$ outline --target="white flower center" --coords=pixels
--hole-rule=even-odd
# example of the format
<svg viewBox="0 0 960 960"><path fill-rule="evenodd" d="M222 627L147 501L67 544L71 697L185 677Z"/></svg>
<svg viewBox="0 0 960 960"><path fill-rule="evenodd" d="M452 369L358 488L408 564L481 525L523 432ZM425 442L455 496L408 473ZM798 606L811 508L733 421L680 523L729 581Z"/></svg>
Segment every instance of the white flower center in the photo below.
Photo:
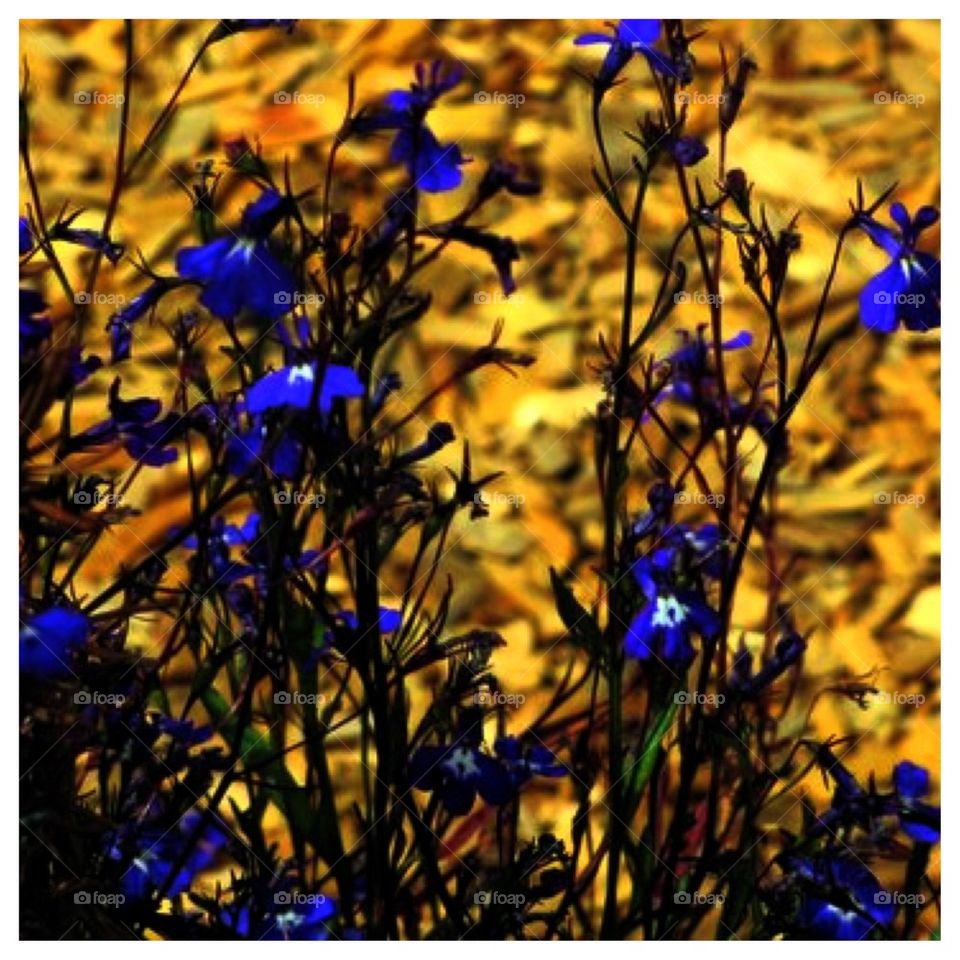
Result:
<svg viewBox="0 0 960 960"><path fill-rule="evenodd" d="M443 761L443 768L458 779L465 779L480 773L472 751L465 748L459 747L454 750L447 759Z"/></svg>
<svg viewBox="0 0 960 960"><path fill-rule="evenodd" d="M669 628L674 628L681 624L686 618L689 607L679 602L674 595L658 596L656 600L656 608L652 620L653 625Z"/></svg>
<svg viewBox="0 0 960 960"><path fill-rule="evenodd" d="M292 367L289 371L287 376L288 384L292 385L300 381L305 381L312 384L314 377L314 372L312 366L308 364L301 365Z"/></svg>

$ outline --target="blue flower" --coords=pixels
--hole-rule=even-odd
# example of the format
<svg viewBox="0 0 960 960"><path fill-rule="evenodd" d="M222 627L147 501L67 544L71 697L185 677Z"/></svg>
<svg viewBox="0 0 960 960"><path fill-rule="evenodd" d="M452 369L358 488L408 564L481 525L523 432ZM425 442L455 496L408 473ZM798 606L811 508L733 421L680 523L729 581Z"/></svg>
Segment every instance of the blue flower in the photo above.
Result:
<svg viewBox="0 0 960 960"><path fill-rule="evenodd" d="M183 418L172 412L158 419L161 409L161 400L147 397L142 397L127 401L122 399L119 394L121 380L118 376L110 386L108 404L110 415L108 419L69 439L66 445L67 452L74 452L109 443L120 441L130 456L148 466L162 466L177 459L177 451L175 447L164 445L175 439L184 424Z"/></svg>
<svg viewBox="0 0 960 960"><path fill-rule="evenodd" d="M391 633L399 629L402 623L402 616L399 610L383 607L379 607L379 633L384 634ZM346 624L349 629L355 632L359 629L359 621L354 611L343 610L336 615Z"/></svg>
<svg viewBox="0 0 960 960"><path fill-rule="evenodd" d="M189 890L196 876L211 866L228 840L223 830L215 824L207 825L174 876L174 867L181 859L184 846L192 837L202 815L199 811L190 811L168 829L161 825L152 825L145 829L129 828L124 835L115 838L109 852L110 858L123 864L129 863L119 879L123 894L132 900L141 900L151 896L155 890L165 889L167 896L172 897Z"/></svg>
<svg viewBox="0 0 960 960"><path fill-rule="evenodd" d="M249 388L246 398L247 411L255 415L280 407L289 407L305 410L309 408L316 389L315 381L317 368L315 364L303 363L288 366L267 374ZM325 414L329 413L335 398L361 397L364 393L364 386L355 372L349 367L330 363L325 369L322 383L317 391L317 401L320 411Z"/></svg>
<svg viewBox="0 0 960 960"><path fill-rule="evenodd" d="M915 841L925 843L937 843L940 838L940 808L923 802L921 798L926 797L931 791L930 774L926 769L906 760L897 764L893 772L894 786L902 806L900 813L900 823L903 830Z"/></svg>
<svg viewBox="0 0 960 960"><path fill-rule="evenodd" d="M825 854L816 858L794 859L790 864L798 877L803 881L805 891L796 920L802 931L811 939L836 940L863 940L875 929L890 926L897 911L892 897L885 891L871 871L857 860L844 854Z"/></svg>
<svg viewBox="0 0 960 960"><path fill-rule="evenodd" d="M249 430L231 431L226 443L225 465L228 472L235 475L241 475L255 467L264 465L263 457L269 438L269 431L261 416L254 416ZM291 480L295 479L301 461L302 445L295 435L289 431L285 431L276 441L269 462L269 467L273 474L281 478Z"/></svg>
<svg viewBox="0 0 960 960"><path fill-rule="evenodd" d="M503 763L515 787L518 788L535 775L557 778L566 775L568 771L551 750L542 744L535 744L524 746L519 738L512 736L505 736L497 739L494 744L494 751Z"/></svg>
<svg viewBox="0 0 960 960"><path fill-rule="evenodd" d="M470 811L478 793L484 801L492 805L503 805L515 796L515 785L507 769L495 759L482 752L478 744L464 741L462 736L458 742L446 746L429 745L419 748L412 757L409 770L410 782L417 789L436 792L447 811L454 815L465 815Z"/></svg>
<svg viewBox="0 0 960 960"><path fill-rule="evenodd" d="M132 341L132 326L156 305L169 288L169 284L162 281L155 281L142 293L133 298L124 308L113 315L109 320L106 328L110 336L111 350L111 363L116 363L130 358Z"/></svg>
<svg viewBox="0 0 960 960"><path fill-rule="evenodd" d="M231 320L244 308L261 317L274 320L289 312L295 301L296 281L290 269L271 252L266 237L286 211L288 203L276 190L266 190L257 201L249 205L242 218L240 236L219 238L201 246L181 250L175 259L178 276L203 285L200 302L221 319Z"/></svg>
<svg viewBox="0 0 960 960"><path fill-rule="evenodd" d="M39 678L54 679L69 676L72 672L70 665L71 653L84 647L89 637L91 626L87 617L72 607L54 606L30 618L20 630L19 645L20 671Z"/></svg>
<svg viewBox="0 0 960 960"><path fill-rule="evenodd" d="M397 130L390 152L390 162L405 164L414 186L427 192L442 192L457 188L462 183L463 175L461 167L466 161L457 144L442 144L425 124L425 117L440 96L456 86L462 78L462 70L458 67L445 72L441 61L431 63L429 74L422 64L416 66L416 79L409 89L392 91L386 98L386 109L359 116L353 123L353 129L360 133L389 129Z"/></svg>
<svg viewBox="0 0 960 960"><path fill-rule="evenodd" d="M21 359L33 353L51 335L52 326L49 320L38 316L47 310L47 306L40 294L32 290L19 288L19 349Z"/></svg>
<svg viewBox="0 0 960 960"><path fill-rule="evenodd" d="M581 35L574 41L576 45L607 44L609 48L596 78L596 82L601 90L609 88L614 82L635 53L640 53L647 59L653 69L664 75L676 77L678 72L672 60L653 46L661 34L661 21L656 19L626 19L619 22L613 34L589 33Z"/></svg>
<svg viewBox="0 0 960 960"><path fill-rule="evenodd" d="M721 621L719 616L699 593L690 587L682 587L676 583L673 569L676 550L672 547L663 547L636 561L632 568L633 575L645 595L644 604L629 624L625 638L625 650L628 655L643 660L655 657L673 667L684 668L694 659L695 651L690 639L691 633L696 632L705 637L711 637L721 629Z"/></svg>
<svg viewBox="0 0 960 960"><path fill-rule="evenodd" d="M458 145L454 143L442 144L424 124L415 128L401 129L395 138L390 151L390 162L405 164L416 187L427 192L442 192L458 188L463 180L462 165L466 162Z"/></svg>
<svg viewBox="0 0 960 960"><path fill-rule="evenodd" d="M894 230L866 217L861 218L859 226L892 258L890 264L868 282L860 293L860 314L862 323L869 329L884 333L894 332L902 321L909 330L924 331L940 327L940 264L938 259L929 254L915 251L921 233L937 222L939 215L935 207L923 206L912 219L902 203L894 203L890 209L890 216L900 229Z"/></svg>
<svg viewBox="0 0 960 960"><path fill-rule="evenodd" d="M19 217L19 255L22 256L27 253L29 253L33 246L33 238L29 220L25 217Z"/></svg>
<svg viewBox="0 0 960 960"><path fill-rule="evenodd" d="M683 166L694 166L708 155L708 148L698 137L688 135L670 139L667 144L667 150L678 163Z"/></svg>
<svg viewBox="0 0 960 960"><path fill-rule="evenodd" d="M238 937L250 940L283 941L319 941L329 939L328 922L337 914L334 901L321 895L308 896L292 894L282 891L275 894L275 903L288 905L267 913L254 923L251 919L252 909L248 906L244 906L235 911L235 916L225 915L224 922Z"/></svg>

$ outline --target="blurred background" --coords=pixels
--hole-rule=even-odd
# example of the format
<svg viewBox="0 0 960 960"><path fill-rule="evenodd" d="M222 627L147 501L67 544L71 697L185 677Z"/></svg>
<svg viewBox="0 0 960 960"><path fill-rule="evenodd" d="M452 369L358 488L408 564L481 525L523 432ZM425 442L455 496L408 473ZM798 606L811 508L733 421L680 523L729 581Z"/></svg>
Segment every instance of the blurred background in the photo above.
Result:
<svg viewBox="0 0 960 960"><path fill-rule="evenodd" d="M573 46L577 34L604 28L600 21L300 21L291 34L273 30L240 34L210 48L182 94L179 108L155 155L148 156L121 201L113 236L162 275L172 273L172 255L194 239L190 189L202 161L224 171L224 143L245 135L277 173L287 160L296 191L319 186L331 140L345 112L348 76L354 74L359 104L410 84L414 63L437 58L464 64L467 79L430 115L433 130L475 159L466 167L468 187L495 156L512 160L541 180L544 192L533 201L513 198L489 209L486 223L521 244L517 294L505 299L487 260L456 249L422 282L434 291L433 311L396 355L405 386L397 400L400 415L448 375L467 349L486 342L496 321L505 320L503 343L536 355L537 363L514 378L491 368L436 403L433 412L471 442L475 474L504 470L488 520L457 525L442 567L456 582L450 630L489 627L508 639L492 660L505 691L521 702L507 717L508 730L519 733L541 712L571 656L554 609L547 568L571 570L580 600L592 601L601 533L589 418L600 398L598 334L609 336L619 319L623 251L619 228L594 187L589 88L580 75L597 69L601 48ZM835 350L793 422L793 459L780 484L778 557L753 557L738 597L734 624L750 646L761 642L771 563L787 584L780 595L811 642L789 721L853 738L842 752L851 768L885 782L896 756L939 770L939 334L875 337L862 330ZM798 214L803 240L785 299L791 350L801 352L836 241L859 177L869 198L897 181L896 197L912 210L939 197L940 34L937 21L779 21L696 22L697 77L691 89L690 126L712 149L695 172L709 188L716 174L716 95L719 91L719 47L745 50L759 66L729 143L728 166L743 167L774 226ZM116 21L21 21L21 53L29 78L34 163L47 220L65 203L86 209L75 225L100 228L112 181L123 65L122 25ZM128 498L141 512L112 528L84 568L84 587L94 593L189 515L184 457L176 465L137 476ZM211 21L137 21L130 136L136 148L210 28ZM371 223L403 173L387 164L388 139L373 139L341 152L334 203ZM665 172L647 199L638 287L641 315L660 281L659 264L682 218L675 185ZM162 326L143 324L124 377L124 394L174 395L176 360ZM630 144L623 136L655 101L643 63L634 62L607 101L605 124L615 170L626 170ZM826 327L830 330L856 314L859 289L886 261L865 236L857 236L842 259ZM524 835L547 829L567 837L575 802L568 783L533 784L521 808ZM116 305L145 287L129 257L102 270L87 345L108 357L103 327ZM723 280L725 332L763 329L730 247ZM675 347L678 326L691 331L709 318L707 304L682 304L652 347L661 356ZM75 408L79 427L100 418L113 370L103 369L85 385ZM638 461L627 495L631 509L641 510L653 475ZM232 225L248 196L225 181L219 218ZM881 689L865 709L835 688L857 680ZM160 648L165 624L137 623L133 635L148 650ZM799 793L770 817L786 826L800 822ZM211 370L235 387L228 361L210 341ZM811 775L803 790L818 803L828 799L826 784ZM428 198L437 219L457 207L456 196ZM55 321L65 322L72 310L47 286ZM94 464L98 472L130 468L119 452ZM348 730L339 781L352 777ZM79 276L76 248L63 247L64 263ZM450 446L444 462L459 466L460 449Z"/></svg>

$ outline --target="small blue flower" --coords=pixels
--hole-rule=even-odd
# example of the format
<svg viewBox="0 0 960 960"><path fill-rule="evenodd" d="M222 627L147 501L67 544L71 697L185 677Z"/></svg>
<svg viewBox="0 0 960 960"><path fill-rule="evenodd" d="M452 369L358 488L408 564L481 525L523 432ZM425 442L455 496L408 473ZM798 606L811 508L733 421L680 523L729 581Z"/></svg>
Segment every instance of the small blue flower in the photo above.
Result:
<svg viewBox="0 0 960 960"><path fill-rule="evenodd" d="M179 252L176 259L177 273L181 278L199 283L204 287L199 301L220 319L231 320L244 308L261 317L274 320L289 312L295 303L296 281L290 269L271 252L266 236L286 210L286 201L276 190L266 190L243 214L240 237L223 237L198 247L187 248Z"/></svg>
<svg viewBox="0 0 960 960"><path fill-rule="evenodd" d="M329 939L330 933L328 923L336 914L335 901L321 895L308 896L279 892L274 896L277 903L283 901L287 904L265 914L257 922L251 922L252 909L248 906L243 906L231 917L228 912L224 917L224 923L239 937L249 940L282 941L320 941Z"/></svg>
<svg viewBox="0 0 960 960"><path fill-rule="evenodd" d="M129 836L116 837L108 855L113 860L129 864L120 877L120 883L123 894L132 900L144 900L156 891L165 887L167 896L172 897L189 890L197 875L211 866L229 839L217 824L209 824L192 847L177 873L173 875L174 865L180 862L184 845L191 839L202 815L196 811L190 811L167 830L162 824L138 830L133 824L126 832ZM133 846L132 859L128 851Z"/></svg>
<svg viewBox="0 0 960 960"><path fill-rule="evenodd" d="M309 408L315 390L316 364L303 363L288 366L267 374L249 388L246 398L246 406L249 413L256 415L275 408L288 407L305 410ZM353 369L342 365L330 364L325 369L322 383L317 393L319 410L326 415L330 412L335 398L361 397L364 393L364 386Z"/></svg>
<svg viewBox="0 0 960 960"><path fill-rule="evenodd" d="M47 306L40 294L35 291L19 287L19 348L21 360L30 355L52 334L52 326L49 320L38 316L46 312Z"/></svg>
<svg viewBox="0 0 960 960"><path fill-rule="evenodd" d="M71 653L84 647L89 637L91 626L87 617L75 609L67 606L54 606L30 618L21 629L19 641L20 671L39 678L53 679L71 676L70 659Z"/></svg>
<svg viewBox="0 0 960 960"><path fill-rule="evenodd" d="M414 186L427 192L443 192L459 187L463 179L462 166L466 161L457 144L442 144L425 124L425 117L440 96L456 86L462 78L462 70L458 67L445 72L440 61L431 63L429 74L422 64L416 66L416 79L409 89L392 91L386 98L386 109L360 116L353 122L353 129L360 133L391 129L397 131L390 153L391 162L405 164Z"/></svg>
<svg viewBox="0 0 960 960"><path fill-rule="evenodd" d="M894 786L902 806L900 813L900 822L903 829L912 839L924 843L937 843L940 839L940 808L921 801L931 792L931 780L929 772L924 768L906 760L897 764L893 772Z"/></svg>
<svg viewBox="0 0 960 960"><path fill-rule="evenodd" d="M109 443L120 441L130 456L148 466L162 466L176 460L178 455L175 446L165 446L178 436L185 422L178 414L171 412L159 419L162 404L158 399L142 397L127 401L121 398L119 392L121 380L117 376L111 385L108 397L110 418L70 438L66 445L67 452L74 452Z"/></svg>
<svg viewBox="0 0 960 960"><path fill-rule="evenodd" d="M30 252L33 246L33 238L29 220L25 217L19 217L19 255L22 256Z"/></svg>
<svg viewBox="0 0 960 960"><path fill-rule="evenodd" d="M924 331L940 327L940 264L938 259L929 254L915 251L921 233L937 222L939 215L935 207L923 206L912 219L902 203L894 203L890 209L890 217L900 229L895 231L870 218L861 218L860 225L870 238L891 257L891 263L869 281L860 293L860 314L862 323L869 329L883 333L892 333L902 321L909 330Z"/></svg>
<svg viewBox="0 0 960 960"><path fill-rule="evenodd" d="M454 143L442 144L424 124L415 129L400 129L391 147L390 162L404 164L418 188L427 192L442 192L458 188L463 180L462 165L466 162L458 145Z"/></svg>
<svg viewBox="0 0 960 960"><path fill-rule="evenodd" d="M665 547L636 561L631 570L645 597L644 604L628 626L625 638L625 650L628 655L643 660L655 657L673 667L684 668L693 660L696 652L689 637L694 631L705 637L712 637L721 627L720 617L695 590L675 584L673 571L675 548Z"/></svg>
<svg viewBox="0 0 960 960"><path fill-rule="evenodd" d="M687 167L696 165L708 155L708 148L700 139L694 136L687 135L670 139L667 144L667 150L676 161L683 166Z"/></svg>
<svg viewBox="0 0 960 960"><path fill-rule="evenodd" d="M568 772L567 768L560 762L549 748L539 743L524 746L519 738L512 736L505 736L497 739L494 744L494 751L503 763L515 787L520 787L535 775L555 778L565 776Z"/></svg>
<svg viewBox="0 0 960 960"><path fill-rule="evenodd" d="M647 59L653 69L664 75L676 77L678 72L672 60L653 46L659 38L661 30L661 21L656 19L626 19L619 22L613 34L589 33L580 36L574 41L576 45L606 44L609 48L596 79L599 89L609 89L636 52L640 53Z"/></svg>
<svg viewBox="0 0 960 960"><path fill-rule="evenodd" d="M515 785L506 768L495 759L482 752L477 744L466 742L461 738L459 742L444 746L429 745L419 748L411 759L409 772L411 784L418 789L436 792L447 811L453 815L465 815L470 811L478 793L484 801L492 805L503 805L515 796Z"/></svg>
<svg viewBox="0 0 960 960"><path fill-rule="evenodd" d="M124 308L113 315L109 320L106 328L110 336L111 350L111 363L115 364L131 357L132 326L154 308L164 294L169 289L169 285L161 281L155 281L142 293L133 298Z"/></svg>
<svg viewBox="0 0 960 960"><path fill-rule="evenodd" d="M391 633L399 629L402 623L402 616L399 610L383 607L379 607L379 633L384 634ZM343 610L336 615L346 624L349 629L355 632L359 629L359 621L354 611Z"/></svg>
<svg viewBox="0 0 960 960"><path fill-rule="evenodd" d="M806 888L796 920L803 933L811 939L834 940L863 940L875 929L890 926L897 912L893 900L870 870L853 857L842 854L825 854L820 857L797 859L790 864Z"/></svg>

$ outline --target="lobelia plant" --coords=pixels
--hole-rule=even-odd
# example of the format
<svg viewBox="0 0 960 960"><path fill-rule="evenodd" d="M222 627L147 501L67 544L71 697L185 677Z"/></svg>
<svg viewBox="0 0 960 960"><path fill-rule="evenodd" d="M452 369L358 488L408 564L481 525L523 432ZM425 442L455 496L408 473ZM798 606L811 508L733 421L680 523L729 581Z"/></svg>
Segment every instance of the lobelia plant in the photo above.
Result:
<svg viewBox="0 0 960 960"><path fill-rule="evenodd" d="M450 376L405 404L395 350L431 312L422 276L455 243L487 253L505 293L513 292L517 243L484 227L481 214L495 198L536 196L540 187L511 164L494 159L456 215L434 223L424 195L461 190L468 158L432 133L428 116L464 82L458 66L418 64L410 87L359 109L352 78L345 117L328 153L321 186L298 188L244 139L228 144L224 174L202 165L193 186L195 239L178 249L170 276L140 262L145 284L107 321L108 358L84 352L101 265L127 255L111 232L125 186L166 129L188 80L210 47L246 30L295 29L294 20L225 20L213 26L136 153L127 142L136 24L125 22L124 96L111 195L101 231L72 227L80 211L47 212L31 160L29 75L21 93L21 161L31 198L20 224L21 502L21 925L23 937L254 939L760 938L910 938L933 887L926 866L940 829L928 771L906 759L862 785L843 764L844 743L780 725L811 639L780 599L779 574L772 577L762 650L735 643L734 601L749 555L776 542L777 478L790 462L790 420L824 361L857 323L823 327L844 244L859 231L892 259L862 291L861 322L878 333L939 327L939 262L917 244L938 213L891 206L892 229L877 218L892 189L869 203L858 186L800 357L789 357L781 310L792 256L801 242L796 219L777 231L755 202L745 172L726 166L727 145L755 66L744 54L723 68L718 183L691 178L708 147L685 130L695 59L682 21L627 20L576 41L608 47L592 86L598 186L624 233L623 311L614 341L600 335L604 397L595 415L596 463L604 535L596 603L584 607L561 570L548 572L574 659L547 706L526 731L509 733L491 655L505 641L487 629L449 635L451 584L437 585L455 519L484 520L483 488L500 475L474 476L468 443L444 484L429 459L456 440L452 425L428 420L433 400L487 366L511 373L534 358L501 345L499 324L484 347L464 352ZM83 567L105 534L128 518L123 496L140 472L185 466L190 515L93 596L83 590ZM348 141L384 136L404 180L374 222L358 222L338 181L337 155ZM604 100L633 61L645 61L661 107L638 123L630 169L616 173L603 129ZM685 213L656 290L637 289L647 189L668 189L673 179ZM537 777L563 779L578 797L569 840L520 834L524 787ZM130 386L147 326L163 323L175 351L177 384L172 397L134 396ZM829 809L806 809L801 833L767 830L766 811L815 768L834 786ZM725 332L719 277L733 250L765 333ZM654 351L695 278L710 318L663 356ZM72 406L78 391L101 366L113 367L100 421L77 430ZM885 891L870 866L878 857L906 863L903 892ZM59 255L64 243L87 250L82 290L73 285ZM332 757L346 745L357 759L357 791L339 781ZM222 199L229 190L249 199L234 227ZM148 654L129 641L136 623L158 634ZM743 470L759 435L763 464L753 480ZM713 516L683 510L688 485ZM212 370L210 344L230 361L225 373ZM426 709L413 700L417 684L431 690ZM284 845L266 827L279 817ZM403 589L386 589L400 565Z"/></svg>

